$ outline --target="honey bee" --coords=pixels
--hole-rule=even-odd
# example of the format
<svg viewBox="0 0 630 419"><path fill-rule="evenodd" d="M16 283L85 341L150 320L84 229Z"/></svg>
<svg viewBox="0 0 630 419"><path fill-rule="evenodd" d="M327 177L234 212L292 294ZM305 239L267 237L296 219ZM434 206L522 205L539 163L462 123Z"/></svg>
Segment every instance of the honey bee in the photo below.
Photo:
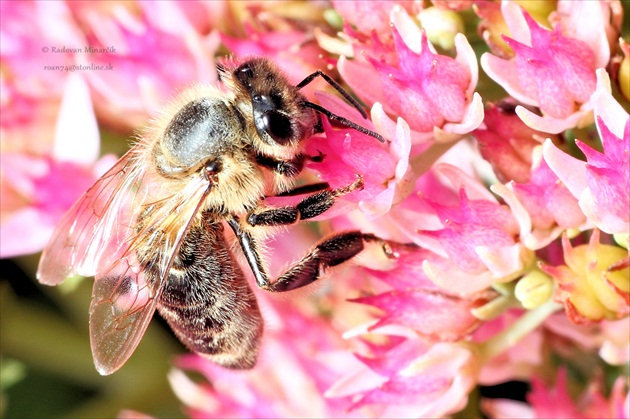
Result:
<svg viewBox="0 0 630 419"><path fill-rule="evenodd" d="M318 76L324 78L367 118L359 104L325 73L318 71L294 86L270 59L254 57L238 62L233 60L217 67L224 86L195 86L173 101L141 136L131 149L76 202L57 226L41 257L37 277L42 284L55 285L76 274L95 277L90 312L90 342L96 369L105 376L118 370L135 351L156 309L185 346L226 368L245 369L255 366L264 324L254 295L223 231L229 225L260 288L274 292L293 290L316 281L324 270L348 260L362 251L367 242L379 242L387 252L386 243L374 235L353 231L334 235L318 242L311 251L272 282L261 260L255 232L257 227L289 225L318 216L329 209L338 197L362 187L361 178L343 188L332 189L326 184L289 189L307 161L320 161L323 157L304 154L304 140L322 131L321 114L336 124L358 130L383 142L382 136L308 101L300 90ZM261 205L266 194L281 191L297 194L311 189L309 194L296 205L272 208Z"/></svg>

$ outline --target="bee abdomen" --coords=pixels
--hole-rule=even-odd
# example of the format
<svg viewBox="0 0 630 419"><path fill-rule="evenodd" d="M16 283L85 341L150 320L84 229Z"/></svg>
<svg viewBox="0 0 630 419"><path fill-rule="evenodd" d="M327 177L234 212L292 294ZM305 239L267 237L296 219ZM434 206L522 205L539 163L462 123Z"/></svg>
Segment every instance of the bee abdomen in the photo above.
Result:
<svg viewBox="0 0 630 419"><path fill-rule="evenodd" d="M225 367L243 369L253 367L256 362L260 340L263 329L263 322L254 293L249 286L238 264L233 258L223 237L220 224L211 224L208 214L204 214L203 222L191 229L182 244L180 252L167 279L157 305L158 312L163 316L182 343L192 351L208 357L213 361Z"/></svg>
<svg viewBox="0 0 630 419"><path fill-rule="evenodd" d="M252 368L256 362L262 327L261 318L257 311L250 313L251 317L237 316L233 318L227 317L226 309L218 309L212 306L188 308L178 307L170 307L162 301L158 309L182 343L192 351L208 357L217 363L225 367L243 369Z"/></svg>

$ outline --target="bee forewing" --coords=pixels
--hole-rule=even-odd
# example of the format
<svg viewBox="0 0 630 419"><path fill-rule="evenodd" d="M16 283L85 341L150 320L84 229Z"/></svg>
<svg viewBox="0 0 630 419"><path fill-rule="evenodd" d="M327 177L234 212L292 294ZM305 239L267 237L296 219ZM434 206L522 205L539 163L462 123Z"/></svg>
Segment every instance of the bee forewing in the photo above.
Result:
<svg viewBox="0 0 630 419"><path fill-rule="evenodd" d="M103 375L109 375L122 366L135 350L146 330L154 312L159 294L159 289L154 289L151 284L155 285L155 281L148 277L146 272L139 269L139 263L132 253L127 253L111 270L104 274L95 276L92 300L90 308L90 340L95 366L99 373Z"/></svg>
<svg viewBox="0 0 630 419"><path fill-rule="evenodd" d="M140 182L139 175L132 167L132 155L129 151L75 203L58 224L41 256L37 274L38 281L50 285L59 284L68 277L74 275L92 276L108 267L119 255L133 220L134 203L142 199L138 186ZM127 201L124 206L120 204Z"/></svg>

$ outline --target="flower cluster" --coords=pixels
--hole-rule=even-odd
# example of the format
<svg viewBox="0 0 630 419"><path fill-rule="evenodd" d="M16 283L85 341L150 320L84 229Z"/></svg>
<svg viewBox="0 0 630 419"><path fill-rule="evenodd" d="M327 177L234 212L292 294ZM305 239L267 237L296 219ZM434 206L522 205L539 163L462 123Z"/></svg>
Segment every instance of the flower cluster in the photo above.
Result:
<svg viewBox="0 0 630 419"><path fill-rule="evenodd" d="M169 381L191 417L438 417L464 411L474 417L630 417L628 366L630 345L630 140L628 43L619 37L624 13L620 0L536 2L435 0L431 2L354 0L323 2L142 2L89 4L81 2L1 2L2 153L1 258L40 251L63 212L112 162L110 155L99 158L99 129L122 130L140 127L164 100L191 82L217 82L215 64L227 50L232 56L265 55L277 62L295 84L318 68L339 79L371 110L367 120L323 82L309 85L304 94L328 110L384 137L385 144L357 130L335 127L323 117L322 132L306 141L306 153L324 157L307 163L306 175L337 187L348 186L361 174L365 186L341 198L332 209L316 219L322 232L357 229L386 239L392 253L385 255L381 247L367 248L351 266L332 271L312 294L283 299L258 294L267 326L260 365L246 373L227 371L192 353L175 360ZM281 233L269 243L273 273L316 240L313 230L298 229ZM532 388L521 400L483 398L479 404L469 397L475 388L525 380ZM112 62L114 72L53 73L36 66ZM112 44L116 52L43 54L43 45L105 49ZM476 20L479 36L463 34L464 19ZM184 371L201 372L202 382L194 381ZM583 353L595 360L589 364L578 362ZM50 13L62 20L51 26ZM489 78L480 82L479 66ZM479 45L490 51L476 56Z"/></svg>

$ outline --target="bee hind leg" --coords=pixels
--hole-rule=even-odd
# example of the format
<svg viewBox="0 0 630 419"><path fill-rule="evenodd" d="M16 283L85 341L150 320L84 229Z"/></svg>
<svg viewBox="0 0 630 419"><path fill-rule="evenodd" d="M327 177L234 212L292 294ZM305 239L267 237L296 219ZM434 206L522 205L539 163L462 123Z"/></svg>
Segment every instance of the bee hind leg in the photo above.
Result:
<svg viewBox="0 0 630 419"><path fill-rule="evenodd" d="M381 244L385 253L389 256L394 256L391 248L386 241L374 235L363 233L359 231L351 231L342 233L326 238L315 245L313 249L299 261L292 266L273 283L264 288L273 292L281 292L293 290L309 284L320 278L323 271L329 267L333 267L351 259L362 251L368 242L376 242Z"/></svg>
<svg viewBox="0 0 630 419"><path fill-rule="evenodd" d="M272 283L262 264L256 244L250 234L241 228L237 218L228 220L240 243L246 258L253 272L258 286L266 290L274 292L281 292L293 290L307 285L319 279L326 268L333 267L351 259L362 251L368 242L376 242L380 244L386 254L391 257L396 257L388 242L372 234L355 231L340 233L324 239L315 245L313 249L281 275Z"/></svg>

